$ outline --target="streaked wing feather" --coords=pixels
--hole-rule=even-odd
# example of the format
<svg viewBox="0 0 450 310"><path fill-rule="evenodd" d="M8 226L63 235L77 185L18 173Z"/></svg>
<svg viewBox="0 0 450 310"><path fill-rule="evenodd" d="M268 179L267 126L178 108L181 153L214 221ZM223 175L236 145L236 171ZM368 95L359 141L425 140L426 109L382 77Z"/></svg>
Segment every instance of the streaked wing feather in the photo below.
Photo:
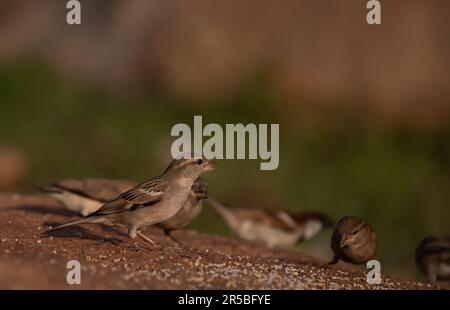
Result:
<svg viewBox="0 0 450 310"><path fill-rule="evenodd" d="M156 202L161 200L168 185L167 181L158 177L137 186L121 194L109 202L105 204L98 210L91 215L103 215L121 212L128 210L134 205L149 205Z"/></svg>
<svg viewBox="0 0 450 310"><path fill-rule="evenodd" d="M275 211L263 209L252 209L235 209L236 214L240 217L251 220L258 223L268 225L274 228L280 229L288 231L293 231L292 227L288 225L277 216L277 212Z"/></svg>
<svg viewBox="0 0 450 310"><path fill-rule="evenodd" d="M280 210L274 214L278 220L280 220L284 224L286 228L290 228L286 230L294 230L299 228L299 226L291 216L291 215L289 212L283 211Z"/></svg>

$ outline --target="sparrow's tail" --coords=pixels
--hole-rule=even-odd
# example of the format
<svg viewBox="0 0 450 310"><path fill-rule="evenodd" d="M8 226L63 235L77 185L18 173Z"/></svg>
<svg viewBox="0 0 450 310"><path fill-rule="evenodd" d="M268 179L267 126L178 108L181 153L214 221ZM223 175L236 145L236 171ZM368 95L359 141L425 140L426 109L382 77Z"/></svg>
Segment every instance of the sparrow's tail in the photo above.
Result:
<svg viewBox="0 0 450 310"><path fill-rule="evenodd" d="M48 230L44 232L45 236L47 234L63 228L72 226L85 223L100 223L101 221L101 217L97 216L91 216L93 217L89 217L76 220L68 222L53 228Z"/></svg>
<svg viewBox="0 0 450 310"><path fill-rule="evenodd" d="M233 226L235 225L237 221L235 216L231 210L216 200L210 197L205 201L229 224L229 225Z"/></svg>

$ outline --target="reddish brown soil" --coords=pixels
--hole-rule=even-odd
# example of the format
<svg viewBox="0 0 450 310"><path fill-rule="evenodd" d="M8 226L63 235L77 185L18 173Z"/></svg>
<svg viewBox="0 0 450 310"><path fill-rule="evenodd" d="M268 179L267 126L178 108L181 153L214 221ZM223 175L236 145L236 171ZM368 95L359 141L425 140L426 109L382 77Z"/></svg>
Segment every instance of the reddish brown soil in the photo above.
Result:
<svg viewBox="0 0 450 310"><path fill-rule="evenodd" d="M263 247L223 237L210 235L191 230L176 231L172 235L182 244L182 248L166 237L158 228L148 228L146 234L155 240L158 244L156 248L141 240L130 240L123 231L97 225L83 225L55 232L51 237L44 237L40 234L50 226L76 218L73 214L63 208L49 197L12 194L0 196L0 288L5 289L422 289L437 288L424 283L412 282L383 275L382 285L370 285L366 283L366 276L363 269L339 265L335 267L320 268L320 262L297 251L279 250L270 250ZM68 285L66 281L66 263L74 258L82 264L81 285Z"/></svg>

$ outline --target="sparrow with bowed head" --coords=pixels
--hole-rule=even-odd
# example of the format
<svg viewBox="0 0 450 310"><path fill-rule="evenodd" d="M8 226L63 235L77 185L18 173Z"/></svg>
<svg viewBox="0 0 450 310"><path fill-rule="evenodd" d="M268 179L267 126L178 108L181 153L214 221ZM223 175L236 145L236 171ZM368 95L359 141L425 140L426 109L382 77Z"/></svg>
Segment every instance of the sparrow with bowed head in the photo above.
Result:
<svg viewBox="0 0 450 310"><path fill-rule="evenodd" d="M430 236L419 242L416 251L416 261L420 270L425 274L426 274L430 283L436 282L437 280L442 281L446 281L450 280L450 237L440 237Z"/></svg>
<svg viewBox="0 0 450 310"><path fill-rule="evenodd" d="M294 213L284 210L274 210L250 208L230 208L209 197L206 201L224 220L227 225L236 236L243 240L262 244L270 248L287 248L295 246L299 242L310 239L318 234L326 228L332 226L331 221L324 214L317 212L304 212Z"/></svg>
<svg viewBox="0 0 450 310"><path fill-rule="evenodd" d="M42 192L55 199L68 209L84 216L86 216L96 211L104 204L121 193L135 187L139 183L129 180L118 180L99 178L90 178L86 179L68 179L55 182L48 186L43 187L32 185Z"/></svg>
<svg viewBox="0 0 450 310"><path fill-rule="evenodd" d="M180 229L186 226L192 222L200 213L202 209L202 200L208 198L208 187L206 181L201 177L197 178L192 186L191 191L188 197L184 203L182 207L174 216L167 220L162 222L154 225L164 230L165 234L169 235L171 231Z"/></svg>
<svg viewBox="0 0 450 310"><path fill-rule="evenodd" d="M335 256L330 264L335 264L340 260L354 264L363 264L370 260L375 256L377 248L377 235L371 226L363 220L359 218L351 216L346 216L339 221L332 235L331 242L331 246Z"/></svg>
<svg viewBox="0 0 450 310"><path fill-rule="evenodd" d="M162 175L154 178L120 194L103 205L96 211L90 214L85 218L64 224L50 230L46 233L62 228L85 223L96 223L114 226L124 226L128 228L128 235L133 239L138 235L150 243L154 244L153 240L142 234L141 231L144 227L159 224L172 218L181 209L188 198L195 180L203 173L215 170L215 162L204 158L192 158L186 159L182 158L173 160Z"/></svg>

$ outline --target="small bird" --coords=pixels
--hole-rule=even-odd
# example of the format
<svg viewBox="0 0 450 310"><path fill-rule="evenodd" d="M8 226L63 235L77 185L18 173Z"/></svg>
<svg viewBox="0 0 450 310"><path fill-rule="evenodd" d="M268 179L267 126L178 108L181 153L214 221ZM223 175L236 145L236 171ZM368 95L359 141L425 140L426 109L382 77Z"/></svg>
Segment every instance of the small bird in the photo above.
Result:
<svg viewBox="0 0 450 310"><path fill-rule="evenodd" d="M450 236L442 237L429 236L419 242L416 251L416 261L420 270L427 275L429 283L433 283L437 281L446 281L450 280Z"/></svg>
<svg viewBox="0 0 450 310"><path fill-rule="evenodd" d="M248 241L262 244L270 248L289 248L304 240L308 240L315 236L325 228L329 227L333 224L330 219L324 215L318 212L309 212L293 213L283 210L274 210L247 208L229 208L211 198L209 198L205 201L223 218L227 225L240 239Z"/></svg>
<svg viewBox="0 0 450 310"><path fill-rule="evenodd" d="M134 187L139 183L129 180L118 180L94 178L88 179L69 179L56 182L47 187L41 187L34 185L33 186L46 193L57 200L69 209L86 216L98 210L102 205L121 193ZM171 234L171 231L180 229L191 223L200 213L202 209L202 200L208 198L208 187L206 182L202 177L198 177L193 184L189 195L182 207L173 217L165 221L155 225L163 230L166 235L178 244L181 245Z"/></svg>
<svg viewBox="0 0 450 310"><path fill-rule="evenodd" d="M364 264L375 256L377 248L377 236L374 230L368 223L361 219L353 216L346 216L339 221L331 237L331 246L334 253L334 259L328 264L335 264L340 260L354 264Z"/></svg>
<svg viewBox="0 0 450 310"><path fill-rule="evenodd" d="M124 226L128 228L128 235L133 239L138 235L153 245L154 241L141 233L141 229L147 226L159 224L171 218L182 208L190 193L194 182L202 173L216 170L216 165L213 161L203 158L192 158L188 159L174 159L163 174L148 181L138 185L120 194L103 205L96 211L81 219L60 225L46 232L48 233L66 227L86 223L97 223L115 226Z"/></svg>
<svg viewBox="0 0 450 310"><path fill-rule="evenodd" d="M139 183L129 180L116 180L97 178L90 178L88 179L71 179L55 182L49 186L43 187L33 185L33 186L57 200L70 210L79 213L84 217L96 211L104 204L121 193L135 187Z"/></svg>
<svg viewBox="0 0 450 310"><path fill-rule="evenodd" d="M182 228L186 226L192 222L200 213L202 209L202 200L208 198L208 187L206 181L202 177L198 177L193 184L189 195L182 207L174 216L167 220L157 224L155 226L162 228L168 236L172 230L177 230Z"/></svg>
<svg viewBox="0 0 450 310"><path fill-rule="evenodd" d="M81 214L82 216L86 216L98 210L102 205L121 193L134 187L139 183L129 180L118 180L99 178L89 178L87 179L68 179L55 182L49 186L43 187L32 185L34 187L54 198L65 206L70 210ZM175 220L170 219L167 226L169 230L171 226L175 226L172 230L181 228L189 224L201 212L201 206L197 205L202 199L206 199L208 195L208 189L206 181L202 177L198 177L194 182L189 196L182 208L174 217L175 218L179 213L179 218L175 221L181 224L174 224ZM165 226L162 222L159 226Z"/></svg>

